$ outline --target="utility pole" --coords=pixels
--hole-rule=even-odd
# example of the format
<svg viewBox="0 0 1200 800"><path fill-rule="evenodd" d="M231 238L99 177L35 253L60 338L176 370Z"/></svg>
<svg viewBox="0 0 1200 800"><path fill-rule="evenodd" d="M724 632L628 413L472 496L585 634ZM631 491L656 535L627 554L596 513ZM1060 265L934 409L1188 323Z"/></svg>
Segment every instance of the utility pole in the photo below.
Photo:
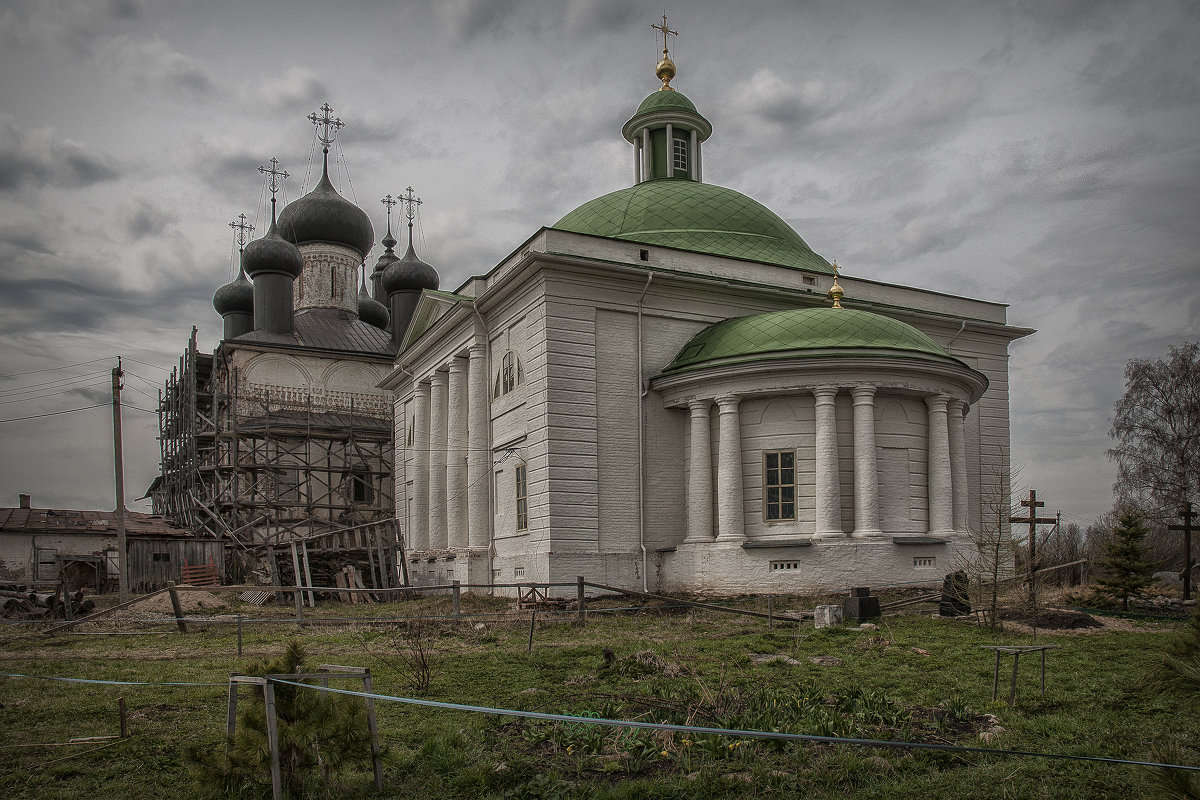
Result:
<svg viewBox="0 0 1200 800"><path fill-rule="evenodd" d="M1191 569L1192 565L1191 554L1191 534L1195 529L1193 525L1193 520L1196 514L1192 509L1192 502L1186 502L1181 510L1180 515L1184 523L1180 525L1168 525L1168 530L1182 531L1184 535L1184 561L1183 584L1183 597L1185 601L1191 599Z"/></svg>
<svg viewBox="0 0 1200 800"><path fill-rule="evenodd" d="M123 468L123 456L120 394L122 387L123 372L119 356L118 364L112 371L113 422L114 440L114 456L117 534L119 597L121 603L129 601L130 596L125 521L125 502Z"/></svg>

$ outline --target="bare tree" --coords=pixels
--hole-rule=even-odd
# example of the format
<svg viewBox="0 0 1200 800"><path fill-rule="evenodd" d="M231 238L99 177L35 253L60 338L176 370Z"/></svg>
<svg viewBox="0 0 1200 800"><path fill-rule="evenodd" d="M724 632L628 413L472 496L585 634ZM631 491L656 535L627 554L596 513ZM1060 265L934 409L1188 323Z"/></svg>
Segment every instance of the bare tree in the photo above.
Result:
<svg viewBox="0 0 1200 800"><path fill-rule="evenodd" d="M1171 346L1168 358L1159 360L1133 359L1126 364L1126 392L1115 404L1110 434L1116 445L1106 452L1118 465L1118 478L1113 490L1121 500L1135 503L1161 520L1176 515L1183 502L1200 500L1200 342L1186 342L1179 346Z"/></svg>

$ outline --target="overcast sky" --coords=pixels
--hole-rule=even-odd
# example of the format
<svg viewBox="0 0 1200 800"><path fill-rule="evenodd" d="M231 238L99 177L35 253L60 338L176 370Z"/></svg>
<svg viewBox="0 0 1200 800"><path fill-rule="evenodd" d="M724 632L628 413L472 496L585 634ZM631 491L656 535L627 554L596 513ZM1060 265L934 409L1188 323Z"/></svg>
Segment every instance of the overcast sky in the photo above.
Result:
<svg viewBox="0 0 1200 800"><path fill-rule="evenodd" d="M231 2L0 0L0 420L0 505L14 505L23 491L40 507L110 509L114 507L109 373L118 354L127 357L124 425L127 497L138 497L157 472L156 415L157 390L197 325L202 349L212 351L221 333L211 296L237 269L230 220L245 212L264 233L270 215L257 167L275 156L289 173L284 202L313 187L313 130L305 117L327 100L344 123L336 186L371 215L379 239L385 230L382 197L411 185L423 201L417 245L449 289L492 267L530 235L587 200L632 183L631 158L619 128L653 88L660 4L627 1ZM1012 463L1053 509L1085 524L1111 505L1112 466L1105 458L1112 404L1122 391L1126 359L1165 356L1168 345L1200 336L1200 7L1194 2L1067 0L871 3L841 2L688 2L667 6L680 88L714 125L705 153L705 180L748 193L787 220L815 250L857 276L1006 302L1011 323L1040 331L1011 347Z"/></svg>

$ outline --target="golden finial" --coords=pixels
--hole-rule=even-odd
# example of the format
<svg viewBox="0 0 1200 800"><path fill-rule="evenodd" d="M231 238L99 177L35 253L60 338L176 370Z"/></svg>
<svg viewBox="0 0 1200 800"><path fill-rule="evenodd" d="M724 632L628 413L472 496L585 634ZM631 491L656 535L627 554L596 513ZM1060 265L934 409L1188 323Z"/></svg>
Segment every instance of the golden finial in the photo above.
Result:
<svg viewBox="0 0 1200 800"><path fill-rule="evenodd" d="M662 33L663 39L663 58L657 63L655 74L662 81L663 85L659 91L675 91L669 84L670 80L676 76L676 67L673 61L669 58L668 47L668 35L674 35L678 36L679 32L669 28L667 24L667 17L664 12L661 25L657 24L650 26Z"/></svg>
<svg viewBox="0 0 1200 800"><path fill-rule="evenodd" d="M839 309L844 308L841 304L841 300L844 295L844 291L838 280L838 266L835 258L831 265L834 273L834 281L828 292L828 296L832 299L833 303L832 308Z"/></svg>

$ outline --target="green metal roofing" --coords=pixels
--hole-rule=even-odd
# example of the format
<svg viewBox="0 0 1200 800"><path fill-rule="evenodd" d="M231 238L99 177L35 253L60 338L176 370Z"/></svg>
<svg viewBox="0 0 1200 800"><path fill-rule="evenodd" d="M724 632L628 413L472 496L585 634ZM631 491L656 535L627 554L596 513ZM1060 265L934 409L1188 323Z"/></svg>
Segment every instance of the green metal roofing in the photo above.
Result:
<svg viewBox="0 0 1200 800"><path fill-rule="evenodd" d="M651 93L641 104L634 115L664 109L683 109L697 114L699 113L693 102L677 90L665 91L660 90Z"/></svg>
<svg viewBox="0 0 1200 800"><path fill-rule="evenodd" d="M890 354L960 363L927 335L900 321L869 312L852 309L825 307L787 310L725 320L702 330L680 352L663 373L681 372L721 361L740 362L815 355L841 356L874 354L883 351Z"/></svg>
<svg viewBox="0 0 1200 800"><path fill-rule="evenodd" d="M758 202L731 189L684 179L661 179L644 182L597 198L582 205L551 226L556 229L800 269L818 273L833 274L828 262L814 251L786 222Z"/></svg>

